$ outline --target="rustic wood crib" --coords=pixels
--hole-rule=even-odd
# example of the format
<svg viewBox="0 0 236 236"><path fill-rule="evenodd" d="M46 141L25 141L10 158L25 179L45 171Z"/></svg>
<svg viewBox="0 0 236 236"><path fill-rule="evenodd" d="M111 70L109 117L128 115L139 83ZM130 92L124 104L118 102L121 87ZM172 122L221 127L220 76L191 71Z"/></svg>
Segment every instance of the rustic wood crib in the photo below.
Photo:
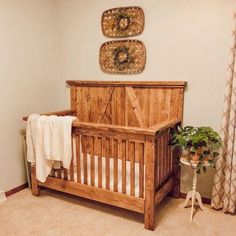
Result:
<svg viewBox="0 0 236 236"><path fill-rule="evenodd" d="M71 109L64 111L48 113L46 115L73 115L79 118L72 124L72 146L73 150L71 166L69 170L63 168L59 169L53 169L50 175L44 183L40 182L36 179L36 167L32 166L31 170L32 184L32 194L38 196L40 192L40 186L72 194L144 214L144 220L145 228L153 231L155 222L155 208L168 193L175 197L179 197L179 178L180 172L178 162L179 153L177 149L172 150L168 143L171 135L169 130L182 123L184 88L186 83L181 81L171 82L158 82L82 81L66 81L70 88L71 102Z"/></svg>

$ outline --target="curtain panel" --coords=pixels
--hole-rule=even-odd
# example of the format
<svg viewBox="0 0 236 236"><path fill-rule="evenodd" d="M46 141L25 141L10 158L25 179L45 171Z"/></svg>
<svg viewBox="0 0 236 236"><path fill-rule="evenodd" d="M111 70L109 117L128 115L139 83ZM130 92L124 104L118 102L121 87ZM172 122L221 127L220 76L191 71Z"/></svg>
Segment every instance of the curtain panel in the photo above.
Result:
<svg viewBox="0 0 236 236"><path fill-rule="evenodd" d="M211 206L216 209L223 209L224 212L234 213L236 208L236 13L234 16L234 28L232 32L232 44L231 42L229 61L227 71L226 89L225 93L224 102L224 108L222 116L221 127L221 131L220 131L223 143L221 150L221 154L216 163L216 173L214 179L214 184L213 188Z"/></svg>

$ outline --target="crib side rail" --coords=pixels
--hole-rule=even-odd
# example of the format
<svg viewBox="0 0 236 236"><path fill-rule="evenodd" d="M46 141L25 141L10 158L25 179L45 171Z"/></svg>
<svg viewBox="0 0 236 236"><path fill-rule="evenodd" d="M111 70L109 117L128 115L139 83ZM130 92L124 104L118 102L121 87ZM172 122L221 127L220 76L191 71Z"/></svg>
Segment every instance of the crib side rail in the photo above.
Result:
<svg viewBox="0 0 236 236"><path fill-rule="evenodd" d="M41 115L47 115L47 116L51 115L64 116L69 115L73 115L75 114L75 110L69 109L65 110L57 111L53 112L49 112L40 114ZM27 121L29 116L24 116L22 119L25 121Z"/></svg>
<svg viewBox="0 0 236 236"><path fill-rule="evenodd" d="M166 191L170 190L172 187L172 195L175 197L179 197L179 189L180 185L179 181L180 177L180 173L179 158L180 152L178 148L174 148L169 144L172 135L172 131L177 128L177 126L181 125L181 120L173 120L172 122L165 126L165 128L160 128L157 133L155 142L156 146L155 150L156 162L156 169L155 173L156 173L155 179L156 183L156 187L157 193L162 187L162 193L164 184Z"/></svg>
<svg viewBox="0 0 236 236"><path fill-rule="evenodd" d="M136 128L132 128L119 126L101 125L77 122L73 124L74 151L74 166L76 166L76 170L71 168L71 171L76 171L76 182L110 191L117 192L139 198L144 198L145 157L147 138L150 139L155 140L155 136L152 130ZM72 173L71 176L75 176Z"/></svg>

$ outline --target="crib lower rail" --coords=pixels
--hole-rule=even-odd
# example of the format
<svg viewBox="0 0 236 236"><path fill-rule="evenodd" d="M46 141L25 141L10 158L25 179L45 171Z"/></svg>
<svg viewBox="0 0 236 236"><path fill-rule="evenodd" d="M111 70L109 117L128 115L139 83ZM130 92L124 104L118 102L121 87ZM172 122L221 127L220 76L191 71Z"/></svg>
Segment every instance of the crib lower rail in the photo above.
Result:
<svg viewBox="0 0 236 236"><path fill-rule="evenodd" d="M38 181L38 185L41 186L63 192L82 197L100 202L115 206L133 211L141 213L144 213L144 199L112 191L95 187L74 182L66 180L50 177L48 177L46 181L46 182L43 183Z"/></svg>
<svg viewBox="0 0 236 236"><path fill-rule="evenodd" d="M174 184L174 180L173 177L171 177L156 191L155 198L155 205L157 206L164 198L173 188Z"/></svg>

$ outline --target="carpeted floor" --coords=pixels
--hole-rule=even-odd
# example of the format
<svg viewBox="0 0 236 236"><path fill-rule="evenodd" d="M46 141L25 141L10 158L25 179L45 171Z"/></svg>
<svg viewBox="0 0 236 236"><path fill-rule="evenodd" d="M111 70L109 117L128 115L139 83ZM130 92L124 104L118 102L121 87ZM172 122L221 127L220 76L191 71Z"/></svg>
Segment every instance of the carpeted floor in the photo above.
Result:
<svg viewBox="0 0 236 236"><path fill-rule="evenodd" d="M147 236L151 235L168 236L183 236L187 235L216 236L231 236L236 235L236 216L224 214L220 211L209 210L208 212L203 212L199 209L196 210L193 223L189 221L190 213L190 208L181 209L177 205L185 200L181 199L178 200L170 198L166 198L159 206L156 210L156 227L155 231L149 231L144 229L143 220L143 215L103 204L87 200L77 197L48 190L41 190L41 197L34 197L28 189L22 191L9 197L7 201L0 203L0 236L9 236L13 235L24 236L29 235L56 236L60 235L91 236Z"/></svg>

